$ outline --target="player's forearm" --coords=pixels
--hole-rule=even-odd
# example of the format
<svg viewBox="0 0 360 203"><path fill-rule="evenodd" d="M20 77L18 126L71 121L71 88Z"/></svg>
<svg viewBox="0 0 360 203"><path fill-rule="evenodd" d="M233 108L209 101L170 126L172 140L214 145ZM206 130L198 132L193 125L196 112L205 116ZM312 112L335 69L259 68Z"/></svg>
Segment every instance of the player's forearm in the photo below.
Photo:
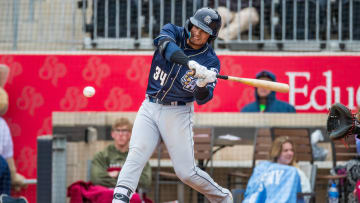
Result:
<svg viewBox="0 0 360 203"><path fill-rule="evenodd" d="M186 68L189 61L189 58L185 55L182 49L180 49L176 43L175 44L171 38L164 37L159 40L158 48L160 53L167 61L179 64L185 66Z"/></svg>
<svg viewBox="0 0 360 203"><path fill-rule="evenodd" d="M194 94L195 98L199 100L203 100L207 98L208 97L210 92L209 93L209 89L205 86L206 87L201 87L197 86L195 89Z"/></svg>
<svg viewBox="0 0 360 203"><path fill-rule="evenodd" d="M177 50L176 52L172 53L172 55L170 57L170 62L176 63L181 65L185 67L188 67L189 59L184 53L182 50Z"/></svg>

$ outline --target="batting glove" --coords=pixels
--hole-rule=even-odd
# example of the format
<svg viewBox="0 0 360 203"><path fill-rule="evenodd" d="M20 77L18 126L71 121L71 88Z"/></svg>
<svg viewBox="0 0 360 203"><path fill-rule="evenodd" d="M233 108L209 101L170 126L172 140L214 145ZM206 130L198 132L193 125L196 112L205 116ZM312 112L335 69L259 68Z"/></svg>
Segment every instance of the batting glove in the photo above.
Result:
<svg viewBox="0 0 360 203"><path fill-rule="evenodd" d="M206 76L206 71L208 71L208 69L204 66L200 65L200 64L193 60L190 60L188 63L188 67L196 73L193 76L193 77L198 78L205 78Z"/></svg>
<svg viewBox="0 0 360 203"><path fill-rule="evenodd" d="M216 81L216 77L217 73L211 70L207 70L205 73L205 78L198 78L196 82L196 85L200 87L204 87L209 83L215 82Z"/></svg>

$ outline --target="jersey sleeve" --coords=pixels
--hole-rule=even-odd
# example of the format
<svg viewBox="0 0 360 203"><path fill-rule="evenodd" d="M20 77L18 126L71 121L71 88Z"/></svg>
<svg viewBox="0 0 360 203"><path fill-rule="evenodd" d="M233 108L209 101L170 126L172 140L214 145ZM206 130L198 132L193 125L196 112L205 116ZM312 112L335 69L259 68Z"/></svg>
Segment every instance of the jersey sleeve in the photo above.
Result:
<svg viewBox="0 0 360 203"><path fill-rule="evenodd" d="M170 62L176 63L185 66L187 66L189 59L184 53L182 49L178 46L178 41L180 41L182 37L181 36L182 31L177 26L170 24L166 24L162 30L161 31L160 35L154 40L154 44L157 48L157 50L163 58Z"/></svg>
<svg viewBox="0 0 360 203"><path fill-rule="evenodd" d="M167 38L171 39L171 41L177 44L177 41L179 37L180 33L178 29L175 25L171 24L165 24L160 32L159 36L154 39L154 46L157 47L158 47L159 43L163 38Z"/></svg>

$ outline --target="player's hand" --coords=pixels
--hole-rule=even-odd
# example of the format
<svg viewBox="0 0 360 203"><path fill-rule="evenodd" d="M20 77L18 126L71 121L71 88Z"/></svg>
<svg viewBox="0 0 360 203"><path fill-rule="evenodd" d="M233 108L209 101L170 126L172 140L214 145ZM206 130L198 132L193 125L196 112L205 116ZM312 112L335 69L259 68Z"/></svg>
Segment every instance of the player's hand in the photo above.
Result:
<svg viewBox="0 0 360 203"><path fill-rule="evenodd" d="M195 69L196 70L198 66L199 68L200 64L193 60L189 60L188 65L189 68L193 70Z"/></svg>
<svg viewBox="0 0 360 203"><path fill-rule="evenodd" d="M198 78L205 78L206 76L206 71L208 71L208 69L204 66L200 65L200 64L193 60L190 60L188 63L188 67L196 73L193 76L193 77Z"/></svg>
<svg viewBox="0 0 360 203"><path fill-rule="evenodd" d="M207 70L205 73L205 78L198 78L196 82L196 85L200 87L204 87L209 83L215 82L216 81L216 77L217 73L211 70Z"/></svg>

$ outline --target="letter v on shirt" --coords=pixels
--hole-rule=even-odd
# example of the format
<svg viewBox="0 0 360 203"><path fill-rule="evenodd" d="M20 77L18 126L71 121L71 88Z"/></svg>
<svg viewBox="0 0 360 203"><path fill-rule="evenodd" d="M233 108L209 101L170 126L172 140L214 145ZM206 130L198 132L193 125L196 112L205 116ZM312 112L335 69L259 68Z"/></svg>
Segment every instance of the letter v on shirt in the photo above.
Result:
<svg viewBox="0 0 360 203"><path fill-rule="evenodd" d="M278 185L280 184L280 180L282 175L283 175L284 171L282 170L276 170L272 171L268 173L264 174L265 185L272 185L270 184Z"/></svg>

